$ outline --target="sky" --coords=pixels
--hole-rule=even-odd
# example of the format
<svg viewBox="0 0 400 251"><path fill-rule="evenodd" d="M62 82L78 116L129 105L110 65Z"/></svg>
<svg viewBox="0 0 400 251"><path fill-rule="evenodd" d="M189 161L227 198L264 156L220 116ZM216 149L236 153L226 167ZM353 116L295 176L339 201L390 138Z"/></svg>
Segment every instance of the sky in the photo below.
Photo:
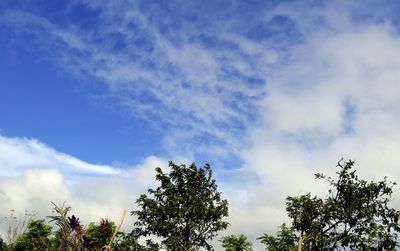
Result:
<svg viewBox="0 0 400 251"><path fill-rule="evenodd" d="M253 0L175 1L125 1L71 0L42 1L2 0L0 4L0 217L0 234L4 232L10 208L21 214L26 210L36 210L39 218L51 213L51 201L58 203L66 201L83 222L95 221L106 216L118 222L123 209L134 210L137 196L158 184L154 181L154 167L166 168L168 160L185 164L196 162L199 167L208 162L212 167L220 190L230 205L230 227L221 235L244 233L254 244L256 250L262 250L255 238L265 233L273 234L282 222L289 222L285 212L285 197L310 192L324 197L327 185L314 179L314 173L334 174L336 164L341 158L355 160L359 175L366 179L379 180L386 176L394 182L400 179L400 5L397 1L265 1ZM393 195L392 206L400 206L399 193ZM134 220L130 216L125 225L128 230ZM214 240L216 250L221 250L218 241Z"/></svg>

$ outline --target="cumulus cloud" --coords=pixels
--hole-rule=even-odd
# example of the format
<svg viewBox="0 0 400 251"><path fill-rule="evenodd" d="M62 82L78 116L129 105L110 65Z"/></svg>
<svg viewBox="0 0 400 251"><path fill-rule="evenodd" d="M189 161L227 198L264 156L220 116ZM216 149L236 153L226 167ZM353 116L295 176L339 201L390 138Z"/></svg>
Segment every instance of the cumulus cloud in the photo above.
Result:
<svg viewBox="0 0 400 251"><path fill-rule="evenodd" d="M0 233L4 238L9 222L3 217L8 217L11 210L15 210L15 214L22 222L25 210L37 213L37 217L44 217L51 214L52 202L59 204L64 202L73 208L72 212L80 217L83 222L87 224L93 221L97 222L101 217L108 217L114 221L118 221L124 209L131 210L135 209L135 200L150 187L155 187L154 168L158 166L165 168L166 160L153 156L149 156L136 166L128 167L124 169L87 163L73 157L57 151L34 139L24 139L1 136L0 145L1 159L0 194ZM133 225L134 218L128 216L123 229L130 230Z"/></svg>
<svg viewBox="0 0 400 251"><path fill-rule="evenodd" d="M361 25L352 22L347 11L346 29L321 36L314 34L304 43L293 49L295 55L292 60L270 77L270 84L266 86L267 97L260 102L263 120L262 125L250 132L251 143L249 148L241 154L248 172L255 172L260 182L246 189L249 198L246 210L252 213L252 208L262 208L266 211L271 211L283 222L286 218L280 213L284 211L286 196L311 192L322 196L326 195L327 188L325 184L313 179L313 174L319 172L334 175L336 162L342 157L356 160L358 172L362 178L370 180L380 180L387 175L389 180L396 181L400 180L399 163L399 113L400 61L392 54L399 50L400 42L396 28L389 22ZM274 233L276 226L256 221L250 228L264 228L266 232ZM392 205L398 207L400 203L399 195L396 191ZM270 220L264 216L254 213L257 217Z"/></svg>

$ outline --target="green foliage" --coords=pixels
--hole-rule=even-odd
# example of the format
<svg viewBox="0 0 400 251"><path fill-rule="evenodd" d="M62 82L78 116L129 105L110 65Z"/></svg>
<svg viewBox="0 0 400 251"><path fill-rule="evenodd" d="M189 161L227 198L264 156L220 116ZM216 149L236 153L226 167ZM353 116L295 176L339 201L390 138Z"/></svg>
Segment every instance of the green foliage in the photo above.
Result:
<svg viewBox="0 0 400 251"><path fill-rule="evenodd" d="M26 227L22 229L23 224L14 215L14 211L12 211L11 223L15 224L9 229L17 230L18 236L14 242L7 244L0 237L0 251L40 251L44 250L51 251L97 251L101 250L108 251L156 251L160 250L158 245L150 241L142 245L137 242L137 237L130 234L128 235L121 232L116 233L117 228L114 223L106 219L101 219L99 224L91 223L86 230L82 226L78 218L75 215L67 216L71 209L64 204L58 205L52 203L54 207L53 209L54 215L48 217L56 226L56 230L52 232L51 227L46 224L44 219L38 220L34 220L30 219ZM28 217L32 217L33 214L26 212L23 223ZM116 234L115 238L111 241L113 234Z"/></svg>
<svg viewBox="0 0 400 251"><path fill-rule="evenodd" d="M225 248L226 251L252 251L252 245L249 241L248 243L247 237L242 234L238 235L231 235L223 237L220 241L221 243L222 241L222 247Z"/></svg>
<svg viewBox="0 0 400 251"><path fill-rule="evenodd" d="M24 234L20 235L16 241L12 246L12 250L17 251L38 251L45 250L48 246L50 242L51 227L46 224L44 220L32 220L28 223L27 230Z"/></svg>
<svg viewBox="0 0 400 251"><path fill-rule="evenodd" d="M110 221L107 219L101 219L99 223L99 224L94 223L90 223L88 227L86 228L84 240L85 242L85 247L87 247L91 248L95 250L99 250L105 246L109 243L113 234L116 229L116 227L115 223Z"/></svg>
<svg viewBox="0 0 400 251"><path fill-rule="evenodd" d="M286 224L282 224L279 228L279 230L276 235L276 237L271 235L265 234L257 239L266 246L265 250L272 251L276 251L287 250L289 251L296 250L296 245L297 239L293 227L287 227Z"/></svg>
<svg viewBox="0 0 400 251"><path fill-rule="evenodd" d="M360 180L353 169L354 163L352 160L346 162L340 161L337 166L339 168L337 180L330 177L326 177L322 174L316 174L316 178L326 180L332 188L328 192L328 196L324 199L313 197L309 194L296 197L287 197L287 211L289 216L293 221L293 226L304 238L304 248L311 250L395 250L397 246L397 236L400 229L398 221L398 211L389 207L389 202L392 195L395 184L387 181L386 176L382 181L374 182L375 181L368 182L364 180Z"/></svg>
<svg viewBox="0 0 400 251"><path fill-rule="evenodd" d="M162 244L166 246L168 250L196 250L201 247L212 250L211 245L206 242L216 236L218 231L226 229L229 224L221 219L228 216L228 204L226 200L221 199L221 195L217 190L217 186L215 181L212 177L212 172L209 165L205 165L204 168L197 168L194 163L188 167L184 165L179 165L169 162L171 173L163 173L161 168L156 168L156 180L160 182L160 186L154 190L150 188L148 191L149 195L144 194L137 200L140 210L130 212L139 218L135 224L137 227L137 233L141 236L156 235L163 238Z"/></svg>
<svg viewBox="0 0 400 251"><path fill-rule="evenodd" d="M54 222L58 229L55 234L55 245L66 250L68 250L68 249L71 244L70 236L72 231L71 230L68 219L68 213L71 209L71 207L67 206L65 206L65 201L64 203L60 205L56 205L55 203L51 202L53 205L53 211L55 215L48 216L46 217L50 219L50 222Z"/></svg>
<svg viewBox="0 0 400 251"><path fill-rule="evenodd" d="M76 251L84 249L84 235L85 231L78 218L74 214L69 218L68 214L71 209L69 206L65 206L65 203L58 205L52 202L54 215L47 216L58 228L55 234L54 241L53 239L51 250L63 250Z"/></svg>
<svg viewBox="0 0 400 251"><path fill-rule="evenodd" d="M138 241L137 237L131 234L119 233L118 233L116 237L116 238L113 249L115 251L158 251L160 250L160 246L156 243L150 240L147 240L145 244L139 244Z"/></svg>

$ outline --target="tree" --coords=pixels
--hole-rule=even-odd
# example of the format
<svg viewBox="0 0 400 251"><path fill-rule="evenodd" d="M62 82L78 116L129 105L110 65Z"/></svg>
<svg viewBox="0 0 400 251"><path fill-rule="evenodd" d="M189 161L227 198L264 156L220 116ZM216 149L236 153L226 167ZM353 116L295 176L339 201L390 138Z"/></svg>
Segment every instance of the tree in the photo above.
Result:
<svg viewBox="0 0 400 251"><path fill-rule="evenodd" d="M395 183L387 181L386 177L381 181L375 182L373 181L369 182L359 179L354 169L353 171L354 162L350 160L346 161L341 160L336 166L340 169L337 173L337 180L322 174L316 174L316 178L325 180L333 188L329 189L327 198L323 199L307 194L300 196L287 198L287 211L289 216L293 221L293 227L303 236L304 242L304 248L308 250L394 250L397 246L397 236L400 231L398 220L398 216L399 212L389 206L390 199L392 195Z"/></svg>
<svg viewBox="0 0 400 251"><path fill-rule="evenodd" d="M226 249L226 251L252 251L252 245L249 241L248 243L247 237L242 234L238 235L231 235L223 237L220 241L221 243L222 241L222 247Z"/></svg>
<svg viewBox="0 0 400 251"><path fill-rule="evenodd" d="M265 234L257 239L263 244L267 246L265 250L272 251L276 251L287 250L289 251L296 250L296 243L297 239L293 227L287 227L285 223L279 227L279 231L277 232L276 237L271 235Z"/></svg>
<svg viewBox="0 0 400 251"><path fill-rule="evenodd" d="M46 224L44 220L31 220L28 224L26 232L19 236L15 243L12 246L12 250L19 251L37 251L46 250L50 243L51 227Z"/></svg>
<svg viewBox="0 0 400 251"><path fill-rule="evenodd" d="M202 247L208 250L213 250L208 241L216 236L217 232L227 228L228 224L222 218L228 216L228 205L227 201L221 198L221 194L217 189L216 181L212 177L212 171L208 163L202 168L197 168L194 163L187 167L184 165L177 165L169 161L170 173L164 173L160 168L156 168L156 180L160 182L159 188L147 190L149 195L142 194L137 201L140 210L132 211L131 214L137 216L136 230L140 236L156 235L163 238L162 243L168 250L196 250Z"/></svg>

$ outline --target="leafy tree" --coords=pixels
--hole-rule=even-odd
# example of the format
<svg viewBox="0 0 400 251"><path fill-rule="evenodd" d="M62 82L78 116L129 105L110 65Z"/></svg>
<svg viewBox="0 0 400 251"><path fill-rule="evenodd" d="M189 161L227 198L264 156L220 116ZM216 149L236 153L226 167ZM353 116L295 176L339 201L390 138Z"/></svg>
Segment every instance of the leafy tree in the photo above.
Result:
<svg viewBox="0 0 400 251"><path fill-rule="evenodd" d="M50 243L51 227L46 224L44 220L31 220L28 224L26 232L18 237L16 241L12 246L12 250L17 251L39 251L47 249Z"/></svg>
<svg viewBox="0 0 400 251"><path fill-rule="evenodd" d="M327 198L323 199L307 194L296 197L287 197L287 211L289 216L293 221L293 226L304 238L304 248L308 250L395 250L397 246L397 236L400 231L400 227L398 221L399 212L389 206L390 199L392 195L395 183L387 181L386 177L381 181L375 182L373 181L369 182L359 179L354 169L353 171L354 162L350 160L346 161L341 160L336 166L340 169L337 173L337 180L322 174L316 174L316 178L326 180L332 188L329 189Z"/></svg>
<svg viewBox="0 0 400 251"><path fill-rule="evenodd" d="M107 245L110 241L113 234L116 229L116 227L115 223L110 221L107 219L101 219L99 223L100 224L97 224L93 222L89 224L85 231L84 241L85 245L85 247L90 248L95 250L99 250Z"/></svg>
<svg viewBox="0 0 400 251"><path fill-rule="evenodd" d="M138 219L136 223L138 234L142 236L155 235L163 238L162 243L169 250L196 250L202 247L208 250L213 250L211 245L207 241L216 236L218 231L228 228L228 223L223 221L223 217L228 216L228 205L227 201L222 199L220 192L218 192L216 183L212 176L212 171L208 163L202 168L197 168L194 163L187 167L184 165L176 165L169 161L170 173L164 173L160 168L156 168L156 180L160 182L160 186L154 190L148 189L149 196L143 193L137 201L140 210L130 212L132 215L136 215Z"/></svg>
<svg viewBox="0 0 400 251"><path fill-rule="evenodd" d="M249 241L248 243L247 237L242 234L238 235L231 235L223 237L220 241L221 243L222 241L222 247L226 249L226 251L252 251L252 245Z"/></svg>
<svg viewBox="0 0 400 251"><path fill-rule="evenodd" d="M276 237L271 235L265 234L257 239L263 244L267 246L265 250L272 251L276 251L287 250L289 251L296 250L296 243L297 239L293 227L287 227L285 223L279 227L279 231L277 232Z"/></svg>

